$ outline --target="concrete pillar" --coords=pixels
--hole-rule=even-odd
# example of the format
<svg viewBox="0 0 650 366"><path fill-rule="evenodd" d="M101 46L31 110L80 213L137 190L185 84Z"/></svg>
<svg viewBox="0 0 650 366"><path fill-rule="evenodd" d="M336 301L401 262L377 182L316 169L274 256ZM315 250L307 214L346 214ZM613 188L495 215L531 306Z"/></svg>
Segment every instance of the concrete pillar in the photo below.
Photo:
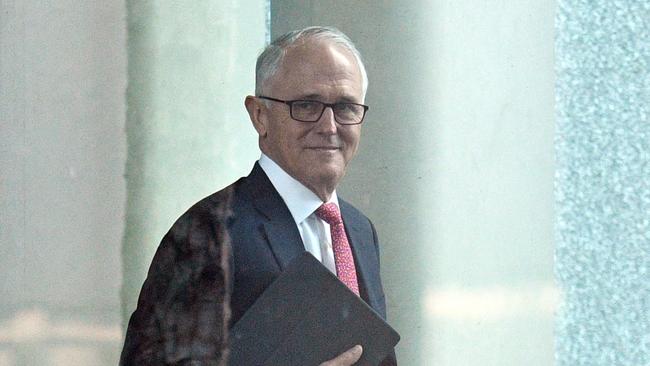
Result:
<svg viewBox="0 0 650 366"><path fill-rule="evenodd" d="M388 301L388 319L403 336L397 352L400 365L548 365L553 363L553 313L557 299L553 274L553 159L554 105L553 35L554 3L543 0L470 2L428 1L320 1L289 0L272 2L271 28L273 37L292 29L313 25L332 25L349 34L365 57L370 81L367 101L371 108L363 127L361 147L339 192L363 210L376 224L382 244L382 274Z"/></svg>
<svg viewBox="0 0 650 366"><path fill-rule="evenodd" d="M218 0L198 2L164 2L129 0L127 4L128 14L128 56L127 127L128 155L126 169L127 194L126 223L123 248L124 281L122 290L123 316L126 321L135 307L135 302L152 257L162 237L178 216L196 201L246 174L259 155L256 136L243 106L244 97L254 92L254 68L256 55L264 47L267 37L267 2L263 0L232 1Z"/></svg>

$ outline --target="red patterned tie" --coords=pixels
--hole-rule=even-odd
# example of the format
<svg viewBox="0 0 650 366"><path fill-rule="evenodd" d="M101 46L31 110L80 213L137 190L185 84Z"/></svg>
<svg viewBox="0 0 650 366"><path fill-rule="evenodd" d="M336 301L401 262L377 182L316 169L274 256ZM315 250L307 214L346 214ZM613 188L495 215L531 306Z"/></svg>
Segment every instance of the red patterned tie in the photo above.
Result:
<svg viewBox="0 0 650 366"><path fill-rule="evenodd" d="M358 281L353 257L341 217L339 209L335 203L325 203L318 208L315 212L317 216L326 222L330 225L330 229L336 269L338 278L355 293L359 295Z"/></svg>

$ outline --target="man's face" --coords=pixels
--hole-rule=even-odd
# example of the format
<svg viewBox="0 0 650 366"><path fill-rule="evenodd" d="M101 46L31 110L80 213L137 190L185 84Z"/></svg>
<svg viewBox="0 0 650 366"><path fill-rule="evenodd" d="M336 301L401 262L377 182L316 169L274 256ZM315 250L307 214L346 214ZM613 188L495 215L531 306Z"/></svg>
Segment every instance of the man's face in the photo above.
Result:
<svg viewBox="0 0 650 366"><path fill-rule="evenodd" d="M262 150L281 166L285 171L309 188L322 198L322 191L327 191L324 197L328 197L343 176L347 165L357 151L361 129L360 125L342 125L335 122L332 108L326 108L318 121L313 123L301 122L291 119L289 105L269 101L266 117L266 137L261 134L260 145ZM309 41L289 49L278 71L267 84L266 96L284 100L314 100L327 103L346 102L363 103L362 79L359 67L352 53L342 46L326 41Z"/></svg>

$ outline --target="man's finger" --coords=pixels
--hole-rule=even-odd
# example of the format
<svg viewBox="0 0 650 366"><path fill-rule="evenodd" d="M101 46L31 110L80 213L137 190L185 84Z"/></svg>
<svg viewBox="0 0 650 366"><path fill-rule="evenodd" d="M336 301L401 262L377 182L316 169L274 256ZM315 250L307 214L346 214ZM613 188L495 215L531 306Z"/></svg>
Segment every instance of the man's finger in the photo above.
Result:
<svg viewBox="0 0 650 366"><path fill-rule="evenodd" d="M362 354L363 350L361 345L356 345L350 349L340 355L334 359L324 362L319 366L350 366L359 360Z"/></svg>

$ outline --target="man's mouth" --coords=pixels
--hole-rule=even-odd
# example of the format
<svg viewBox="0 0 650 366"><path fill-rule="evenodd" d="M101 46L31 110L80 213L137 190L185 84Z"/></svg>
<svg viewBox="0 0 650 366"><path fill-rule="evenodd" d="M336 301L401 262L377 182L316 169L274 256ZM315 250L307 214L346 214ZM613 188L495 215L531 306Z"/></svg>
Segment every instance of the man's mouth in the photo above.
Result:
<svg viewBox="0 0 650 366"><path fill-rule="evenodd" d="M337 146L312 146L314 147L310 147L307 149L323 151L329 151L338 150L341 148Z"/></svg>

